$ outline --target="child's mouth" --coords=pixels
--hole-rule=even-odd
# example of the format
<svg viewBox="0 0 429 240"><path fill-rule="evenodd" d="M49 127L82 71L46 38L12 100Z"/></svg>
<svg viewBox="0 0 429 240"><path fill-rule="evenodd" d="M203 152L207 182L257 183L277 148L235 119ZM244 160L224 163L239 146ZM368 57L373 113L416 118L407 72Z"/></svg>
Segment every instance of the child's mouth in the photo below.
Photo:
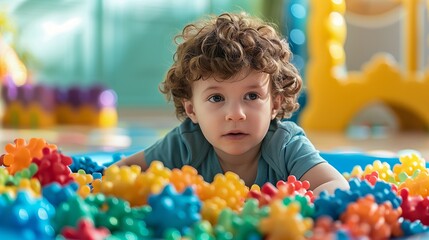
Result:
<svg viewBox="0 0 429 240"><path fill-rule="evenodd" d="M235 132L237 133L228 133L224 135L226 137L230 139L241 139L248 135L248 134L243 133L239 132Z"/></svg>

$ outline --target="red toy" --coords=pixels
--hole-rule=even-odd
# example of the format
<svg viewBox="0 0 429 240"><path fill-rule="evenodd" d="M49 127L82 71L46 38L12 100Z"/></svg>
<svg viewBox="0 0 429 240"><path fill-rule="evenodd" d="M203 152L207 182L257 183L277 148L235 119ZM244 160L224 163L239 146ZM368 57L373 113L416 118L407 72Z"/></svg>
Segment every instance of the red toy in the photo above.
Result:
<svg viewBox="0 0 429 240"><path fill-rule="evenodd" d="M87 219L83 219L79 221L78 226L76 229L71 227L64 227L62 231L62 235L67 239L80 240L100 240L104 239L108 236L110 235L110 231L106 228L95 228L92 222Z"/></svg>

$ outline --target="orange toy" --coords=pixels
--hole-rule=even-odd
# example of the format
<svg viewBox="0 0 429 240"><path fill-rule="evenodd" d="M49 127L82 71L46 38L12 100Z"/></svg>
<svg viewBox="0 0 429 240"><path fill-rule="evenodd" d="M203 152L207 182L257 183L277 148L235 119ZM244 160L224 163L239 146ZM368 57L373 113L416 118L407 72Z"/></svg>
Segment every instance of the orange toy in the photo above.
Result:
<svg viewBox="0 0 429 240"><path fill-rule="evenodd" d="M5 146L6 153L3 157L3 164L9 172L12 175L19 171L29 167L34 157L41 158L43 155L42 149L46 147L52 150L56 150L57 146L52 144L48 144L44 139L38 138L31 138L28 145L25 140L21 138L19 138L14 141L15 144L10 143Z"/></svg>
<svg viewBox="0 0 429 240"><path fill-rule="evenodd" d="M368 237L370 239L388 239L391 237L398 237L403 235L400 224L398 220L400 217L402 212L401 208L393 209L389 201L379 205L375 201L373 195L367 195L367 196L358 200L354 203L352 203L348 206L346 211L341 215L341 220L348 229L353 237L360 238Z"/></svg>

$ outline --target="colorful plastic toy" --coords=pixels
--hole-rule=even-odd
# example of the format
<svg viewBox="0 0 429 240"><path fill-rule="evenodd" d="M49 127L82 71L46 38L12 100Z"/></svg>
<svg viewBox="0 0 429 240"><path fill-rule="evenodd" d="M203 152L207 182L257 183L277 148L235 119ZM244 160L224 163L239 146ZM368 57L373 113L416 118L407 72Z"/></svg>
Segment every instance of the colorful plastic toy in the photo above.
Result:
<svg viewBox="0 0 429 240"><path fill-rule="evenodd" d="M416 174L416 171L429 173L428 169L426 167L426 160L421 157L415 154L412 154L408 155L401 155L399 159L401 164L397 164L393 166L393 171L396 175L396 180L400 181L401 182L405 181L405 179L410 177ZM400 174L406 174L407 177L403 179L400 179Z"/></svg>
<svg viewBox="0 0 429 240"><path fill-rule="evenodd" d="M203 204L201 212L202 218L207 221L214 225L218 222L218 219L222 211L226 208L227 208L227 204L226 201L219 197L216 196L209 199L206 199Z"/></svg>
<svg viewBox="0 0 429 240"><path fill-rule="evenodd" d="M30 164L29 167L17 172L13 175L12 175L8 172L6 168L0 168L0 184L9 186L13 185L14 186L18 186L23 179L31 179L34 175L37 172L38 168L36 164Z"/></svg>
<svg viewBox="0 0 429 240"><path fill-rule="evenodd" d="M429 197L429 183L428 178L429 180L429 174L426 170L422 172L418 171L415 177L411 178L407 178L404 182L400 184L398 188L399 190L406 189L409 191L410 195L414 196Z"/></svg>
<svg viewBox="0 0 429 240"><path fill-rule="evenodd" d="M182 194L176 192L172 185L166 185L163 191L160 194L149 196L148 203L152 210L145 219L147 226L152 227L155 231L155 237L162 237L167 229L171 228L176 229L182 233L186 233L191 228L193 224L201 220L200 210L201 208L201 202L191 188L187 188Z"/></svg>
<svg viewBox="0 0 429 240"><path fill-rule="evenodd" d="M402 211L402 215L401 216L408 220L413 221L419 220L420 222L426 226L429 226L429 197L424 197L417 195L410 195L410 192L405 188L400 190L400 195L402 199L401 207Z"/></svg>
<svg viewBox="0 0 429 240"><path fill-rule="evenodd" d="M144 220L149 215L151 211L149 206L131 208L128 202L118 198L104 195L102 194L94 194L96 195L91 195L85 198L85 203L89 205L91 210L95 226L101 226L106 227L110 231L112 235L117 237L120 239L125 239L119 236L130 234L133 235L137 239L146 239L153 236L152 230L148 229Z"/></svg>
<svg viewBox="0 0 429 240"><path fill-rule="evenodd" d="M60 89L42 85L33 85L28 83L18 87L13 81L7 81L2 87L2 97L5 104L4 114L2 121L4 126L18 128L40 128L51 127L57 125L81 125L97 127L112 127L117 125L117 113L116 108L117 98L116 93L112 90L96 85L86 88L71 87L65 91Z"/></svg>
<svg viewBox="0 0 429 240"><path fill-rule="evenodd" d="M349 178L350 189L346 191L338 189L331 196L325 192L315 197L309 189L311 183L298 181L292 175L285 181L279 181L275 186L268 184L261 186L253 185L250 191L236 174L229 172L217 175L212 183L204 182L194 168L188 166L178 169L166 169L161 162L154 161L144 173L139 166L123 167L113 165L101 172L86 173L81 169L75 173L63 169L71 164L71 159L45 147L43 152L35 151L41 158L34 157L34 163L12 175L6 168L0 168L0 212L5 217L0 219L0 236L23 239L48 239L72 237L85 238L99 234L112 239L151 239L158 238L179 240L190 239L226 240L299 239L319 240L324 239L352 239L356 238L385 239L413 236L419 234L429 234L428 217L429 200L427 196L423 196L429 176L420 155L402 157L388 163L374 161L356 176ZM73 179L73 181L55 181L41 185L43 179L37 179L38 165L43 169L50 169L58 174L47 178ZM18 148L25 152L38 149L40 144L33 144L27 149L21 141ZM378 173L387 173L387 180L380 178ZM391 178L399 178L400 181L390 182ZM392 172L391 165L397 170ZM429 235L421 235L423 239Z"/></svg>
<svg viewBox="0 0 429 240"><path fill-rule="evenodd" d="M426 130L429 126L429 110L427 106L427 93L429 89L429 76L426 72L420 75L417 68L419 66L418 31L419 8L418 1L403 1L405 12L405 47L405 71L389 56L378 54L364 66L362 72L345 72L345 57L344 44L346 36L346 24L344 19L345 7L345 0L331 0L327 1L311 0L308 24L308 43L309 59L307 67L307 86L308 102L300 117L300 124L307 130L322 130L345 131L357 113L376 101L380 101L391 108L397 117L401 129L415 129Z"/></svg>
<svg viewBox="0 0 429 240"><path fill-rule="evenodd" d="M323 240L328 239L345 240L349 240L350 238L349 234L347 229L342 229L341 223L337 221L333 221L330 217L324 216L325 217L320 217L316 219L313 230L313 232L309 238L307 239L312 240Z"/></svg>
<svg viewBox="0 0 429 240"><path fill-rule="evenodd" d="M260 225L260 229L263 234L267 235L269 239L275 240L288 239L303 239L308 232L310 232L313 225L313 220L310 218L304 218L300 213L300 206L296 203L292 203L285 207L280 201L276 201L270 204L271 211L269 217L261 220Z"/></svg>
<svg viewBox="0 0 429 240"><path fill-rule="evenodd" d="M106 195L119 197L128 201L133 206L141 206L147 204L147 200L150 194L156 194L162 191L165 185L168 184L171 173L171 170L165 168L161 162L154 162L149 167L146 172L141 173L141 168L135 165L130 167L125 166L120 168L114 164L105 170L103 179L97 179L92 182L93 189L93 193L102 193Z"/></svg>
<svg viewBox="0 0 429 240"><path fill-rule="evenodd" d="M72 163L72 159L69 157L62 154L55 150L51 151L49 148L45 147L42 151L44 155L40 159L36 157L31 161L39 167L34 177L38 179L42 186L49 184L53 182L57 182L62 185L64 185L74 180L71 176L71 171L68 166Z"/></svg>
<svg viewBox="0 0 429 240"><path fill-rule="evenodd" d="M399 220L402 212L401 208L394 209L389 201L377 205L373 196L371 195L366 195L365 197L358 199L355 203L351 203L346 210L341 216L341 220L350 233L353 238L383 239L388 239L392 237L398 237L403 235L403 234Z"/></svg>
<svg viewBox="0 0 429 240"><path fill-rule="evenodd" d="M206 221L202 221L193 225L192 229L186 234L186 238L184 239L201 239L214 240L216 239L212 232L214 232L211 224ZM183 239L182 236L178 230L172 229L166 232L164 236L164 239L169 240L179 240ZM222 238L225 239L231 239L232 237L233 236L229 236L229 238Z"/></svg>
<svg viewBox="0 0 429 240"><path fill-rule="evenodd" d="M53 89L45 86L34 86L29 83L17 86L14 82L8 81L2 85L3 99L5 103L4 113L2 121L3 125L7 127L36 128L49 127L54 125L56 121L55 117L52 113L55 105L55 98Z"/></svg>
<svg viewBox="0 0 429 240"><path fill-rule="evenodd" d="M52 183L44 186L42 190L42 196L48 201L56 208L57 207L64 202L65 202L70 198L76 195L76 192L78 188L78 184L75 182L71 182L70 184L66 185L61 185L56 182Z"/></svg>
<svg viewBox="0 0 429 240"><path fill-rule="evenodd" d="M78 87L72 87L64 91L57 89L56 94L57 105L56 106L56 115L59 124L74 125L83 125L101 127L109 127L116 126L117 122L117 116L116 107L117 97L114 91L98 85L94 85L86 89Z"/></svg>
<svg viewBox="0 0 429 240"><path fill-rule="evenodd" d="M245 197L247 196L249 189L245 185L244 180L240 179L238 175L232 172L227 172L224 174L219 174L215 176L213 181L211 185L214 191L213 196L219 197L227 202L226 206L233 210L237 211L243 206Z"/></svg>
<svg viewBox="0 0 429 240"><path fill-rule="evenodd" d="M79 186L77 192L80 196L84 198L88 196L91 192L91 187L94 181L94 179L92 175L90 174L86 174L85 171L81 170L80 170L76 173L72 173L70 174L71 176L78 185Z"/></svg>
<svg viewBox="0 0 429 240"><path fill-rule="evenodd" d="M4 228L10 230L12 230L17 233L21 233L23 239L52 239L54 236L54 230L51 224L51 219L55 214L55 208L48 202L44 199L33 198L27 191L19 191L15 199L11 199L5 195L0 195L0 211L2 216L0 219L0 231Z"/></svg>
<svg viewBox="0 0 429 240"><path fill-rule="evenodd" d="M21 170L25 168L29 167L34 157L39 158L43 156L42 149L46 147L50 149L57 149L56 145L48 144L44 139L36 138L31 138L28 143L23 139L19 138L14 140L14 144L9 143L5 147L6 153L3 157L3 164L6 168L12 175Z"/></svg>
<svg viewBox="0 0 429 240"><path fill-rule="evenodd" d="M310 186L309 182L307 181L302 182L296 179L295 176L288 176L287 182L283 181L277 181L276 187L269 183L264 184L261 189L255 188L257 187L251 189L248 195L249 198L253 198L258 199L260 206L269 205L272 201L286 199L284 198L295 196L297 195L302 196L306 196L312 203L314 200L314 196L312 191L308 190Z"/></svg>
<svg viewBox="0 0 429 240"><path fill-rule="evenodd" d="M83 219L79 221L78 226L77 228L67 227L63 228L62 232L62 236L66 238L67 239L90 240L97 240L104 239L110 235L110 231L106 228L102 227L103 228L95 228L92 222L87 220L88 219Z"/></svg>
<svg viewBox="0 0 429 240"><path fill-rule="evenodd" d="M401 225L402 231L403 229L404 234L403 236L407 237L411 236L411 240L413 237L414 236L420 236L425 237L429 236L427 234L421 235L422 233L426 233L429 231L429 227L426 226L422 224L419 220L411 222L412 221L404 220Z"/></svg>
<svg viewBox="0 0 429 240"><path fill-rule="evenodd" d="M256 215L250 214L244 214L236 213L230 209L226 208L221 213L219 217L219 221L215 228L215 233L216 239L220 238L224 238L228 236L234 236L231 238L239 240L254 239L262 239L262 234L259 229L260 220L262 219L257 213ZM265 217L269 216L267 214Z"/></svg>
<svg viewBox="0 0 429 240"><path fill-rule="evenodd" d="M106 167L99 164L95 161L93 161L90 157L86 156L82 156L80 157L72 157L72 163L69 167L72 172L76 172L79 170L84 170L87 174L92 174L97 172L102 174Z"/></svg>
<svg viewBox="0 0 429 240"><path fill-rule="evenodd" d="M8 194L15 197L18 191L26 191L34 197L39 196L41 191L41 187L40 183L36 178L32 178L37 170L37 166L34 164L30 164L29 168L20 171L15 173L15 175L11 175L5 168L0 168L0 193L4 193Z"/></svg>
<svg viewBox="0 0 429 240"><path fill-rule="evenodd" d="M94 217L94 210L91 209L90 205L85 202L79 195L74 195L68 197L66 201L62 202L56 209L56 213L52 220L54 229L57 234L61 232L64 227L68 226L73 227L77 227L80 220L84 218L93 221Z"/></svg>
<svg viewBox="0 0 429 240"><path fill-rule="evenodd" d="M300 214L304 217L313 217L314 215L315 210L314 209L314 205L309 198L305 196L295 195L296 196L291 196L283 199L282 203L286 206L290 204L295 203L299 204L300 208Z"/></svg>
<svg viewBox="0 0 429 240"><path fill-rule="evenodd" d="M205 182L202 176L198 174L197 170L190 166L185 165L180 169L173 169L169 179L170 183L174 185L175 189L179 192L184 192L185 188L192 185L194 188L196 193L201 199L205 199L209 197L210 193L208 193L209 183Z"/></svg>

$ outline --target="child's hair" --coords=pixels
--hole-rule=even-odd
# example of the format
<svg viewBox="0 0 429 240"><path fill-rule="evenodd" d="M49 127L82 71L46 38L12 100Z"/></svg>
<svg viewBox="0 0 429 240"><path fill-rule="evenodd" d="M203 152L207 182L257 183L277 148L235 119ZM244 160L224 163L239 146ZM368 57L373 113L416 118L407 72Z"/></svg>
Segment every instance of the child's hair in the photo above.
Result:
<svg viewBox="0 0 429 240"><path fill-rule="evenodd" d="M216 17L212 16L195 23L187 25L180 34L175 37L176 42L181 39L174 57L174 62L160 86L160 91L165 94L168 100L173 99L175 105L177 118L182 120L187 117L183 106L182 99L192 99L192 85L194 81L203 80L211 76L215 77L219 81L226 80L244 69L251 69L267 73L270 75L273 96L281 95L283 99L280 109L276 117L281 118L290 117L293 112L297 110L299 106L297 98L302 86L302 80L297 70L290 62L291 52L285 39L281 37L271 25L260 20L249 16L243 13L236 14L230 13L225 13Z"/></svg>

